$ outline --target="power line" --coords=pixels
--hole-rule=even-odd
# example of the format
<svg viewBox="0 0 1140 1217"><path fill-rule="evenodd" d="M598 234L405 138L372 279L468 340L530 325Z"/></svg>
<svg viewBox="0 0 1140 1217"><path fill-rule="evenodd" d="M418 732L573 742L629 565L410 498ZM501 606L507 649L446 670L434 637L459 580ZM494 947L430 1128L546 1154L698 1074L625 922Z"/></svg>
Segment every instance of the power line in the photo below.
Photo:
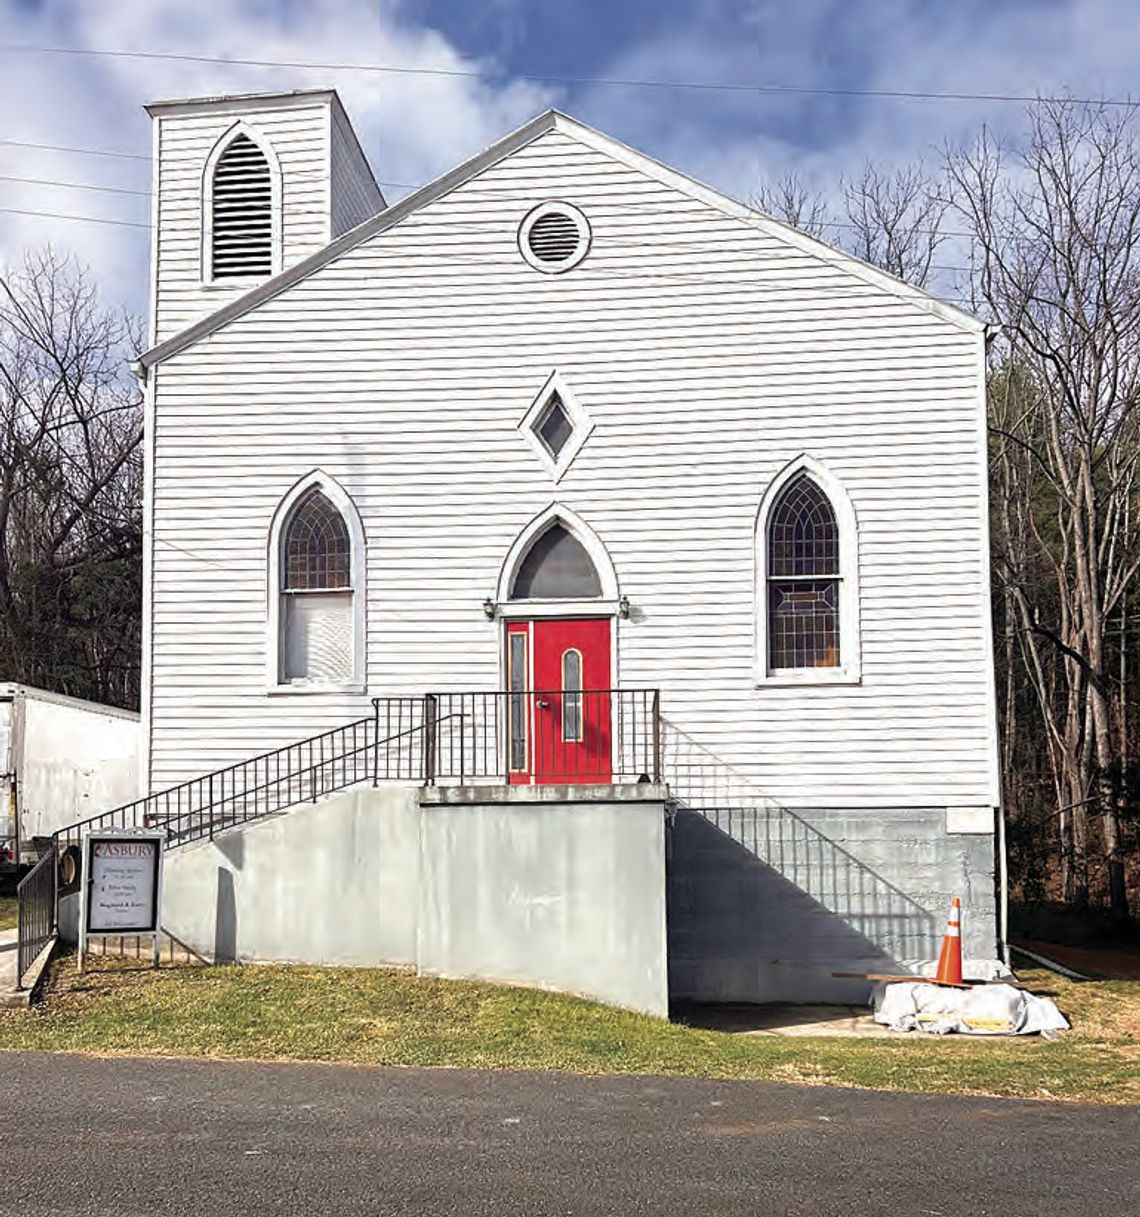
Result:
<svg viewBox="0 0 1140 1217"><path fill-rule="evenodd" d="M150 197L151 191L112 187L93 184L63 182L52 179L29 178L11 175L0 175L0 181L123 194ZM129 154L89 149L76 149L63 146L37 144L27 145L19 141L0 139L0 145L11 144L63 151L86 152L98 155L117 156L132 156ZM947 237L969 238L973 235L965 230L920 228L913 231L920 234ZM839 228L854 231L861 231L860 226L848 221L818 221L818 227L829 229ZM422 184L416 184L377 179L379 185L401 189L418 190ZM777 215L758 208L759 212L800 231L805 231L790 221L783 220ZM309 212L299 214L315 214Z"/></svg>
<svg viewBox="0 0 1140 1217"><path fill-rule="evenodd" d="M563 76L531 73L514 73L511 78L540 83L731 92L878 98L882 99L1030 104L1042 101L1133 108L1139 103L1133 99L999 93L810 86L780 83L733 83L693 80L659 80L624 78ZM333 72L354 72L493 80L497 74L471 69L429 68L371 64L250 59L168 52L0 44L0 52L105 57L217 64L232 66L288 68Z"/></svg>
<svg viewBox="0 0 1140 1217"><path fill-rule="evenodd" d="M0 181L79 190L85 190L145 197L149 197L151 192L147 190L137 190L92 184L67 182L49 179L42 179L5 175L0 175Z"/></svg>
<svg viewBox="0 0 1140 1217"><path fill-rule="evenodd" d="M711 287L722 288L724 284L714 279L694 277L698 275L707 275L707 271L696 272L681 270L670 272L626 271L608 270L602 273L608 279L624 279L664 281L691 287ZM86 216L0 207L0 213L14 214L59 220L87 222L149 230L150 224ZM955 292L938 291L933 293L939 299L955 302L967 311L976 306L971 300ZM477 260L470 258L457 258L452 261L475 267L484 265ZM969 268L943 267L939 269L965 271ZM832 292L834 298L844 293Z"/></svg>
<svg viewBox="0 0 1140 1217"><path fill-rule="evenodd" d="M682 269L670 271L614 270L608 269L600 272L606 280L624 279L641 281L650 280L677 284L689 287L707 287L721 289L726 285L722 282L708 277L708 270L691 271ZM149 230L149 224L57 213L53 213L0 207L0 213L18 214L38 217L116 225ZM957 293L938 291L933 293L937 298L957 302L961 307L971 308L970 302ZM478 259L462 257L452 259L453 263L482 268L486 264ZM969 271L966 267L939 267L934 269ZM846 293L833 292L831 296L836 297Z"/></svg>
<svg viewBox="0 0 1140 1217"><path fill-rule="evenodd" d="M12 208L0 208L4 212L49 218L94 222L108 224L121 224L142 228L150 228L150 224L104 218L42 212ZM674 249L692 253L708 255L720 252L714 244L698 242L676 242L665 240L654 243L656 249ZM99 190L105 188L21 178L12 178L0 176L0 181L11 181L52 186L71 186L77 189L90 189ZM452 228L461 227L469 232L473 230L496 235L500 230L495 226L460 220L452 223ZM967 266L936 263L931 263L930 269L955 273L969 273L971 268ZM324 215L323 211L293 211L292 215ZM678 270L670 273L680 276L692 275L692 271ZM139 191L120 191L124 193L145 196L149 192ZM837 225L852 228L857 227L849 224ZM472 264L478 265L478 261L472 260Z"/></svg>
<svg viewBox="0 0 1140 1217"><path fill-rule="evenodd" d="M149 155L135 154L124 152L100 149L83 148L33 142L7 138L0 138L0 145L21 147L42 150L67 152L77 154L141 160L147 161L151 159Z"/></svg>
<svg viewBox="0 0 1140 1217"><path fill-rule="evenodd" d="M27 178L0 174L0 181L80 189L150 197L151 192L147 190L135 190L90 184L72 183L46 179ZM133 154L94 149L82 149L59 145L29 144L25 142L0 138L0 145L12 145L114 157L119 156L149 160L149 157L137 157ZM973 235L965 230L920 228L913 231L921 234L948 237L968 238ZM849 221L818 221L818 227L830 229L837 228L859 231L859 226ZM376 179L378 185L400 189L415 190L421 188L422 184ZM798 227L789 221L781 221L777 214L758 208L759 212L794 228Z"/></svg>
<svg viewBox="0 0 1140 1217"><path fill-rule="evenodd" d="M0 138L0 146L12 146L40 150L64 152L77 154L129 159L150 162L151 156L105 149L85 148L26 141L8 138ZM378 185L401 189L417 189L418 185L404 182L376 179Z"/></svg>
<svg viewBox="0 0 1140 1217"><path fill-rule="evenodd" d="M150 230L150 225L145 223L70 214L49 212L7 207L0 207L0 213L13 214L69 221L89 222L109 225L122 226Z"/></svg>

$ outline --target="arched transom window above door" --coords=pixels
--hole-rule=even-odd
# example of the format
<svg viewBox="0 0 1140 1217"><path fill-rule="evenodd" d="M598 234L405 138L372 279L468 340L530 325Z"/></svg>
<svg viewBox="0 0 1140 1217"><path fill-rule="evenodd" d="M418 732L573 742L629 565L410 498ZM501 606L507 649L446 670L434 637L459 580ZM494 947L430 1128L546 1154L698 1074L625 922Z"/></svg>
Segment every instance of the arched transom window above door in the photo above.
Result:
<svg viewBox="0 0 1140 1217"><path fill-rule="evenodd" d="M555 521L534 540L517 568L510 590L510 600L551 599L594 599L602 596L601 581L593 562L582 543L559 521Z"/></svg>

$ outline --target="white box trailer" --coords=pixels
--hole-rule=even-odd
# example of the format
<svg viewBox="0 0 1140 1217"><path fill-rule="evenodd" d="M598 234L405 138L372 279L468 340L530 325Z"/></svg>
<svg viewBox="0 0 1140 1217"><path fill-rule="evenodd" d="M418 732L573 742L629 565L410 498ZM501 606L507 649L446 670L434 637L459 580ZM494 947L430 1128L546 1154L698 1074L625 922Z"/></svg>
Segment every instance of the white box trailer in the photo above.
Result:
<svg viewBox="0 0 1140 1217"><path fill-rule="evenodd" d="M11 869L35 860L35 839L50 837L55 830L137 799L139 792L141 729L138 713L52 693L21 684L0 683L0 868Z"/></svg>

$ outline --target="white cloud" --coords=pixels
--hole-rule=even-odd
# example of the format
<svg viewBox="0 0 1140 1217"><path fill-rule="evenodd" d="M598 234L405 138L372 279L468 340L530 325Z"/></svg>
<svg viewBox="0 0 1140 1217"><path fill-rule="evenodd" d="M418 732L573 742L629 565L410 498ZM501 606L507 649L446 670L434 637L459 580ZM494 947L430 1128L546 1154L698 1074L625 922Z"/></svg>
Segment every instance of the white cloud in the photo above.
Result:
<svg viewBox="0 0 1140 1217"><path fill-rule="evenodd" d="M1022 123L1020 107L982 102L918 102L583 86L561 90L497 75L494 84L464 76L414 76L94 57L4 54L0 76L1 138L150 154L144 102L158 98L334 85L339 89L380 179L419 185L551 104L559 104L606 131L741 198L753 193L761 170L774 175L794 167L827 188L869 158L888 164L918 156L977 129L983 121L1010 132ZM610 61L587 74L621 78L781 82L824 86L845 79L861 87L979 92L1054 90L1125 95L1140 78L1140 29L1132 0L1056 0L1050 3L971 0L936 6L909 0L879 0L857 5L778 0L693 0L637 46L616 48ZM5 42L158 51L261 59L375 63L460 72L487 67L463 55L443 34L413 21L395 0L212 0L45 0L34 8L19 0L0 0ZM0 212L0 259L10 260L49 239L91 263L109 298L140 308L146 296L146 230L38 219ZM0 174L149 190L148 163L0 146ZM0 181L0 207L149 222L147 198Z"/></svg>
<svg viewBox="0 0 1140 1217"><path fill-rule="evenodd" d="M853 5L804 0L794 5L767 0L740 10L736 29L713 20L718 0L693 5L691 25L674 24L636 47L623 49L599 74L612 78L691 79L906 91L1023 94L1066 91L1078 95L1129 97L1140 78L1140 28L1134 0L1056 0L1049 2L962 0L949 6L891 0ZM598 87L583 94L578 102L593 123L739 197L751 195L760 172L775 177L792 168L826 186L870 160L889 165L924 156L936 158L945 142L967 138L984 124L1011 135L1023 128L1023 106L996 102L810 96L791 93L713 95L678 90L667 99L660 93Z"/></svg>
<svg viewBox="0 0 1140 1217"><path fill-rule="evenodd" d="M28 141L150 154L149 121L140 108L145 102L163 98L337 86L380 179L417 185L450 167L551 104L548 90L522 81L493 85L465 76L412 76L119 58L19 54L3 57L7 71L0 75L0 110L10 116L0 136ZM6 38L26 44L175 52L277 61L389 64L446 71L478 69L438 32L404 22L395 9L378 12L375 0L308 0L303 4L268 5L249 0L55 0L33 14L15 0L0 0ZM90 264L109 298L140 309L146 294L146 230L33 218L0 212L0 259L9 262L48 240ZM0 174L148 191L150 166L144 161L90 157L0 145ZM145 197L0 182L0 207L149 222L149 204ZM404 193L400 188L385 188L389 198Z"/></svg>

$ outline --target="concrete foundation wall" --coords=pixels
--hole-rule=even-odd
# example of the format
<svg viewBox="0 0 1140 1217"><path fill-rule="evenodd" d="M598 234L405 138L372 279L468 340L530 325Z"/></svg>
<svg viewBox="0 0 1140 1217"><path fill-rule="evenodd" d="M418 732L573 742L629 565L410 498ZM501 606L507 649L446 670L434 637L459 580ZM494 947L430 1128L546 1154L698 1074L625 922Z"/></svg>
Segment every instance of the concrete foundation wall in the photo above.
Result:
<svg viewBox="0 0 1140 1217"><path fill-rule="evenodd" d="M667 1014L664 842L664 794L569 793L561 802L545 790L536 804L521 789L497 789L493 801L470 802L469 793L383 786L353 790L167 853L164 874L163 927L172 938L206 959L369 966L414 964L423 974L504 981L569 992L660 1016Z"/></svg>
<svg viewBox="0 0 1140 1217"><path fill-rule="evenodd" d="M662 801L624 803L525 803L517 801L487 805L425 805L422 824L422 893L418 961L423 972L452 977L481 977L540 986L587 996L663 1016L668 1010L664 870L664 811Z"/></svg>
<svg viewBox="0 0 1140 1217"><path fill-rule="evenodd" d="M419 815L416 790L391 786L352 790L227 833L213 840L169 851L164 872L163 924L168 933L197 953L218 961L271 961L366 966L415 963L419 861Z"/></svg>
<svg viewBox="0 0 1140 1217"><path fill-rule="evenodd" d="M947 834L944 811L817 811L792 814L783 809L739 808L703 812L681 809L669 829L668 872L670 991L674 999L741 1002L867 1000L869 983L832 978L833 971L894 971L936 960L952 895L963 899L963 955L983 961L994 960L996 947L992 836L987 833Z"/></svg>

